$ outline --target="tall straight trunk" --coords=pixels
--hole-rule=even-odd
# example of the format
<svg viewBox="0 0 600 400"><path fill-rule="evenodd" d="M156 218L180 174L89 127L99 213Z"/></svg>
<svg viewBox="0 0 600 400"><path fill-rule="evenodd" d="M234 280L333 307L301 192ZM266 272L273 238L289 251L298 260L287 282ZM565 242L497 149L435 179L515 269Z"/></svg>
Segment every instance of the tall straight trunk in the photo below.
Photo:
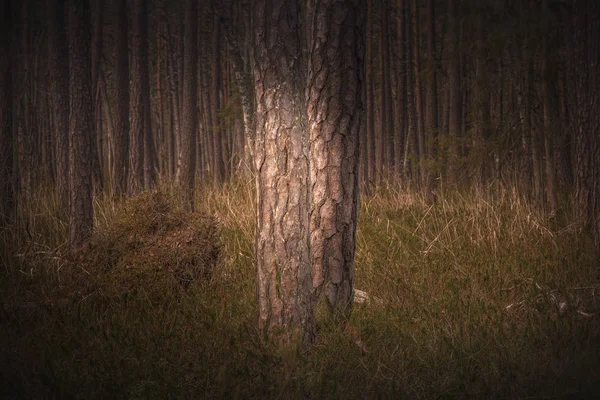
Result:
<svg viewBox="0 0 600 400"><path fill-rule="evenodd" d="M66 215L69 210L69 164L68 159L69 131L68 122L69 110L68 106L69 98L69 73L68 68L69 62L68 45L66 33L64 0L47 0L50 15L48 19L48 43L49 49L48 68L51 84L50 88L52 101L53 128L56 158L56 188L60 212Z"/></svg>
<svg viewBox="0 0 600 400"><path fill-rule="evenodd" d="M130 159L129 182L128 191L130 195L135 194L144 188L144 143L146 110L144 106L145 99L143 97L144 91L143 87L145 78L143 62L144 58L144 39L146 3L147 0L132 0L131 11L130 58L130 79L129 83L130 93L130 116L129 120L130 124L130 136L129 155Z"/></svg>
<svg viewBox="0 0 600 400"><path fill-rule="evenodd" d="M12 79L13 57L9 56L7 60L0 65L0 183L0 226L14 217L15 195L13 176L13 156L14 152L13 139L13 87ZM13 55L13 17L11 1L5 1L3 5L0 9L2 11L0 19L0 51L6 55Z"/></svg>
<svg viewBox="0 0 600 400"><path fill-rule="evenodd" d="M211 62L212 62L211 86L210 90L211 108L212 113L211 118L213 134L213 151L215 159L214 174L215 183L219 184L223 182L225 175L225 164L223 148L223 132L220 126L218 112L220 106L219 85L221 81L221 52L220 45L221 41L220 28L220 22L218 16L214 16L213 21L213 31L212 54Z"/></svg>
<svg viewBox="0 0 600 400"><path fill-rule="evenodd" d="M475 75L475 84L473 98L475 113L473 145L473 154L475 173L475 183L479 185L484 184L486 177L486 165L487 161L486 152L486 141L489 136L490 124L490 95L486 83L489 78L488 70L486 66L487 58L484 48L485 33L484 18L482 13L478 17L476 27L477 35ZM531 120L526 116L528 125ZM528 95L526 100L529 101Z"/></svg>
<svg viewBox="0 0 600 400"><path fill-rule="evenodd" d="M299 21L300 5L296 0L258 0L254 9L255 34L254 38L257 130L255 154L255 167L257 182L257 219L256 238L257 290L259 313L259 327L274 336L282 330L282 337L276 339L286 342L296 337L304 343L311 342L314 335L314 321L312 305L312 295L311 264L309 256L308 151L303 76Z"/></svg>
<svg viewBox="0 0 600 400"><path fill-rule="evenodd" d="M549 48L548 39L544 36L543 41L544 54L542 75L543 77L543 93L544 149L545 181L546 201L549 213L555 213L557 206L557 181L555 160L554 153L554 143L560 124L558 117L559 111L557 101L557 94L556 81L558 77L556 67Z"/></svg>
<svg viewBox="0 0 600 400"><path fill-rule="evenodd" d="M367 92L366 96L367 112L367 137L365 142L366 146L366 172L365 174L366 178L365 185L368 193L379 174L376 168L376 142L375 119L374 88L373 41L372 36L374 13L372 2L368 2L366 46L367 56L365 61L366 63L366 78Z"/></svg>
<svg viewBox="0 0 600 400"><path fill-rule="evenodd" d="M90 0L90 4L92 9L92 37L91 48L92 70L92 90L94 106L93 105L94 115L93 120L95 124L96 137L92 144L92 171L95 190L100 193L103 189L103 156L102 154L105 135L102 129L102 104L100 100L100 79L102 60L103 36L104 14L104 0Z"/></svg>
<svg viewBox="0 0 600 400"><path fill-rule="evenodd" d="M187 0L185 4L184 45L183 107L182 132L182 162L181 181L184 192L184 208L189 211L194 211L194 191L195 185L196 163L195 152L196 148L197 126L197 38L198 34L197 25L197 9L195 0Z"/></svg>
<svg viewBox="0 0 600 400"><path fill-rule="evenodd" d="M435 27L434 0L427 0L427 23L426 27L427 37L427 79L425 79L426 100L425 113L425 136L427 143L427 148L428 158L433 161L437 161L437 143L436 141L438 133L438 104L437 81L437 59L435 39ZM425 188L427 196L430 197L433 182L429 173Z"/></svg>
<svg viewBox="0 0 600 400"><path fill-rule="evenodd" d="M398 66L396 104L395 111L396 123L396 134L394 142L395 170L396 179L400 179L401 172L406 179L407 171L405 167L403 157L406 151L404 144L407 138L407 96L406 92L407 80L407 72L405 22L405 0L398 0L396 28L397 32L397 62Z"/></svg>
<svg viewBox="0 0 600 400"><path fill-rule="evenodd" d="M419 177L421 190L428 191L428 179L429 172L427 169L427 157L425 133L425 126L423 109L422 92L421 67L419 39L418 9L416 0L412 0L411 5L411 42L412 46L413 96L413 100L415 104L414 111L414 117L416 121L415 131L418 150L419 170Z"/></svg>
<svg viewBox="0 0 600 400"><path fill-rule="evenodd" d="M156 169L157 161L156 157L155 140L152 129L151 118L152 120L150 85L151 78L149 68L150 63L149 56L149 38L148 27L149 13L148 0L141 0L140 27L140 43L139 54L141 67L139 71L141 79L140 85L141 95L141 112L143 117L141 126L143 131L143 178L144 188L153 188L156 183Z"/></svg>
<svg viewBox="0 0 600 400"><path fill-rule="evenodd" d="M568 96L574 142L574 176L575 180L574 203L577 217L592 234L597 247L600 247L600 94L599 90L600 82L598 71L600 70L600 5L594 0L583 0L575 5L573 12L573 19L568 43L569 59L573 61L568 66L568 86L571 90Z"/></svg>
<svg viewBox="0 0 600 400"><path fill-rule="evenodd" d="M129 60L126 0L116 0L116 18L114 27L115 41L115 96L116 108L114 128L115 143L114 148L114 194L118 197L123 196L127 190L127 182L129 167L129 140L130 136L129 125Z"/></svg>
<svg viewBox="0 0 600 400"><path fill-rule="evenodd" d="M91 80L91 62L90 45L91 41L90 22L90 9L88 0L67 0L69 59L69 136L70 144L69 159L70 181L70 226L69 235L71 248L76 249L86 242L91 234L93 225L92 192L92 142L95 137L93 118L93 98Z"/></svg>
<svg viewBox="0 0 600 400"><path fill-rule="evenodd" d="M449 101L448 120L449 144L448 177L451 182L456 182L457 174L456 162L459 156L459 150L457 144L459 134L461 130L462 120L462 95L460 69L460 61L461 57L459 48L460 24L459 0L448 0L449 26L450 43L449 56L450 58L448 70Z"/></svg>
<svg viewBox="0 0 600 400"><path fill-rule="evenodd" d="M310 218L310 254L313 276L313 284L318 294L322 289L334 313L348 317L352 306L352 291L357 213L357 175L359 136L363 116L361 63L364 58L361 27L360 7L349 0L340 2L326 0L316 3L310 8L309 35L307 90L307 104L310 150L310 183L312 191Z"/></svg>
<svg viewBox="0 0 600 400"><path fill-rule="evenodd" d="M235 82L239 91L242 109L243 123L242 137L237 138L243 142L237 144L239 150L244 156L244 160L248 161L252 159L252 153L254 146L255 125L254 114L254 89L252 85L251 67L249 58L244 56L242 45L243 38L234 24L232 17L234 11L232 2L223 1L216 4L219 13L219 17L223 20L224 33L228 44L229 56L232 66ZM244 138L248 143L248 149L245 149Z"/></svg>
<svg viewBox="0 0 600 400"><path fill-rule="evenodd" d="M391 49L390 39L389 8L387 5L387 0L383 0L381 10L382 25L381 30L382 34L381 43L383 49L381 66L382 72L382 91L381 95L383 104L382 111L382 123L381 121L384 149L383 157L384 171L388 179L393 166L394 149L393 142L394 127L393 116L397 112L393 108L392 103L391 78L390 74L391 62L390 53Z"/></svg>

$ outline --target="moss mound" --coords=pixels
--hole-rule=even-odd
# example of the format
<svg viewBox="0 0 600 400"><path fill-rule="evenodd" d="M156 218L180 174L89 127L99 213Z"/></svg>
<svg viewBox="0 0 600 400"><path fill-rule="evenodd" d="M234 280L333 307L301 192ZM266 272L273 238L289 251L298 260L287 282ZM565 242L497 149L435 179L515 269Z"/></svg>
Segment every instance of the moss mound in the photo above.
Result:
<svg viewBox="0 0 600 400"><path fill-rule="evenodd" d="M93 275L98 275L100 288L109 296L119 296L124 293L144 291L153 299L165 299L183 293L193 281L210 278L210 271L217 261L219 253L219 235L216 222L213 218L202 214L185 212L177 206L173 198L160 192L141 194L124 202L114 218L105 226L97 227L89 247L78 256L86 263L84 267Z"/></svg>

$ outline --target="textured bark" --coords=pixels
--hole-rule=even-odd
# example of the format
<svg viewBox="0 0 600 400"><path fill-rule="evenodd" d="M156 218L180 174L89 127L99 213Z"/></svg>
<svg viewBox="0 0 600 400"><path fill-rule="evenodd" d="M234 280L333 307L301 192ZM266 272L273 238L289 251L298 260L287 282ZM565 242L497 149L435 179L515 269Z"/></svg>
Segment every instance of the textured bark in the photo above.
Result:
<svg viewBox="0 0 600 400"><path fill-rule="evenodd" d="M254 22L256 113L257 132L255 146L255 164L257 184L257 225L256 238L257 292L259 311L259 328L275 336L281 332L280 340L286 342L293 338L306 343L312 341L314 333L311 270L309 255L308 207L308 152L302 59L299 21L300 5L298 0L258 0L255 7Z"/></svg>
<svg viewBox="0 0 600 400"><path fill-rule="evenodd" d="M13 156L14 152L13 139L13 97L12 70L13 66L12 57L9 57L7 61L1 63L0 68L0 185L0 226L5 222L12 218L15 201L15 194L13 182ZM6 55L12 55L12 46L11 42L12 34L12 16L11 1L5 1L2 7L2 17L0 17L0 51Z"/></svg>
<svg viewBox="0 0 600 400"><path fill-rule="evenodd" d="M90 22L90 10L88 1L74 0L67 0L69 59L70 74L69 81L69 134L70 146L69 159L70 181L70 245L72 249L78 249L91 235L93 224L92 195L93 190L91 168L92 168L91 147L94 139L93 110L91 75L91 62L90 45L91 41Z"/></svg>
<svg viewBox="0 0 600 400"><path fill-rule="evenodd" d="M310 147L310 180L312 196L310 218L310 253L313 272L313 284L318 293L322 290L336 313L346 316L351 312L357 208L358 141L363 116L361 64L363 60L362 30L358 26L360 6L351 1L322 0L313 2L309 12L311 17L308 22L311 38L309 44L307 86L307 107Z"/></svg>
<svg viewBox="0 0 600 400"><path fill-rule="evenodd" d="M124 195L127 190L127 182L129 167L129 140L130 136L129 127L129 61L126 0L116 0L116 18L114 28L115 39L116 43L115 48L115 67L114 71L116 84L115 87L115 102L116 106L114 136L115 141L114 150L114 194L119 197Z"/></svg>
<svg viewBox="0 0 600 400"><path fill-rule="evenodd" d="M50 76L50 85L53 120L54 124L53 128L56 158L56 188L59 208L62 213L67 214L69 210L69 124L68 118L69 114L69 73L68 69L69 63L68 45L66 33L64 0L48 0L49 17L48 22L48 68Z"/></svg>
<svg viewBox="0 0 600 400"><path fill-rule="evenodd" d="M183 111L182 120L182 160L181 181L184 192L184 208L189 211L194 211L194 196L196 165L195 153L197 132L197 61L197 9L195 0L187 0L185 6L184 41Z"/></svg>

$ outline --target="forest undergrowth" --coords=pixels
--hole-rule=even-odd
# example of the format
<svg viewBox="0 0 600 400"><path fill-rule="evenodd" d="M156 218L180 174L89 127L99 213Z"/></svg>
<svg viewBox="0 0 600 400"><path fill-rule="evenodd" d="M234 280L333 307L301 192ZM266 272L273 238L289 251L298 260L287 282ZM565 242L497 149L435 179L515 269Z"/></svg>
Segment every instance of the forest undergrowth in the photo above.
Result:
<svg viewBox="0 0 600 400"><path fill-rule="evenodd" d="M55 197L44 191L22 200L18 221L0 230L0 255L2 279L0 283L0 396L11 398L443 398L583 398L600 394L600 257L590 238L571 222L568 210L553 216L543 215L513 190L499 187L444 193L432 204L414 192L385 185L360 203L354 284L365 301L355 304L351 319L341 326L319 317L317 343L303 350L293 347L278 348L264 341L255 326L256 314L253 254L254 214L251 183L236 179L219 189L199 189L196 195L197 213L185 214L179 205L178 196L166 188L119 203L99 195L95 201L95 232L91 244L71 255L67 248L67 223L57 212Z"/></svg>

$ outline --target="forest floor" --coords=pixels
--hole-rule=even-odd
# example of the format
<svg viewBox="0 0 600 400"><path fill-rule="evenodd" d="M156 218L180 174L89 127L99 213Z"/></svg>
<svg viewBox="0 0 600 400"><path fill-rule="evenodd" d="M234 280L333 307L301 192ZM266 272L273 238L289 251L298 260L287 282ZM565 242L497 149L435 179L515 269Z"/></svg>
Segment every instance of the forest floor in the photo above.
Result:
<svg viewBox="0 0 600 400"><path fill-rule="evenodd" d="M0 396L8 398L281 398L593 398L600 393L600 256L587 235L570 222L568 209L552 217L542 215L513 191L502 189L447 193L429 205L418 195L385 187L362 201L357 236L355 287L367 293L369 300L355 304L352 316L344 328L320 318L317 342L306 349L278 348L264 341L255 328L256 314L253 255L254 215L251 184L237 181L218 189L197 192L198 212L189 215L180 210L176 196L164 193L144 194L120 204L103 198L95 199L95 235L90 245L69 256L66 250L67 225L57 214L55 200L42 192L21 203L23 212L16 223L0 230L0 262L3 266L0 287Z"/></svg>

